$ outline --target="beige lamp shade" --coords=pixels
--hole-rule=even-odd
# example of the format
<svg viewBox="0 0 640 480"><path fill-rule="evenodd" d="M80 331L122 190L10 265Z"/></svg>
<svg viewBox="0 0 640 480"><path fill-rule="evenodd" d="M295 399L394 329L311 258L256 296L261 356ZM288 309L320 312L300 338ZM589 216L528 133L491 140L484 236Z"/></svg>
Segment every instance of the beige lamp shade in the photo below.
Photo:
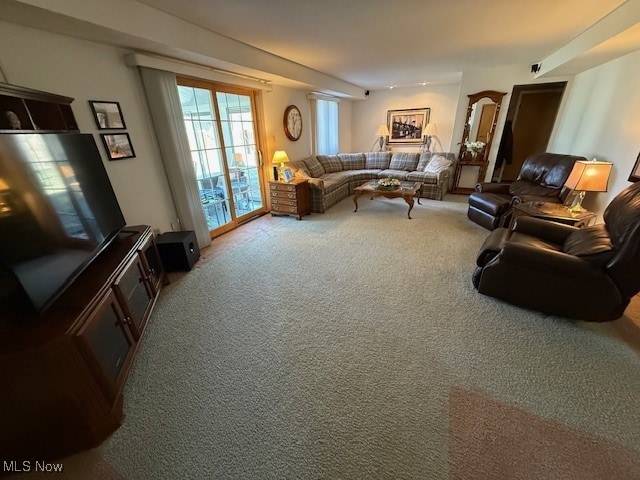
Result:
<svg viewBox="0 0 640 480"><path fill-rule="evenodd" d="M9 188L8 184L3 180L5 179L0 178L0 191L3 190L8 190Z"/></svg>
<svg viewBox="0 0 640 480"><path fill-rule="evenodd" d="M428 123L424 129L422 133L423 136L435 136L438 134L437 127L435 123Z"/></svg>
<svg viewBox="0 0 640 480"><path fill-rule="evenodd" d="M289 162L289 159L285 151L278 150L280 151L275 151L272 161L274 164L278 163L282 165L284 163Z"/></svg>
<svg viewBox="0 0 640 480"><path fill-rule="evenodd" d="M577 161L564 185L571 190L589 192L606 192L608 187L608 180L613 164L609 162L598 161L594 159L593 161Z"/></svg>
<svg viewBox="0 0 640 480"><path fill-rule="evenodd" d="M376 136L389 136L390 134L388 127L384 124L382 124L378 126L375 133Z"/></svg>

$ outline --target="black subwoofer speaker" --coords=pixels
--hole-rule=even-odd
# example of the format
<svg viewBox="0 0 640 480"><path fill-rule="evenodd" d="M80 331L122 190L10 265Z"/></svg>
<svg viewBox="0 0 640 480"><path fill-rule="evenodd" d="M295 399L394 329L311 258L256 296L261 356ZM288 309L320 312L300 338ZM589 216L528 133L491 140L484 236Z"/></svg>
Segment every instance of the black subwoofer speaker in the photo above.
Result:
<svg viewBox="0 0 640 480"><path fill-rule="evenodd" d="M156 239L157 247L164 267L166 271L190 271L195 262L199 259L200 253L195 234L193 231L181 231L179 232L170 232L159 235Z"/></svg>

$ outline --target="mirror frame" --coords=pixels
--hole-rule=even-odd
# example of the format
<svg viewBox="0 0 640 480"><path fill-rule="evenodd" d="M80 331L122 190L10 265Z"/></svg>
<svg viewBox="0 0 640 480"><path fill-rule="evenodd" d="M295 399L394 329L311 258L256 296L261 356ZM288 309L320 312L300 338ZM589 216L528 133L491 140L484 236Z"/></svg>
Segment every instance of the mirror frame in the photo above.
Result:
<svg viewBox="0 0 640 480"><path fill-rule="evenodd" d="M494 135L498 117L500 111L502 100L506 93L490 90L486 90L477 93L468 95L469 100L462 138L460 145L459 160L472 160L478 163L487 163L488 154L490 150ZM496 104L496 109L493 117L488 140L482 153L480 158L472 159L464 144L468 140L470 132L469 120L473 110L473 105L484 98L488 98Z"/></svg>

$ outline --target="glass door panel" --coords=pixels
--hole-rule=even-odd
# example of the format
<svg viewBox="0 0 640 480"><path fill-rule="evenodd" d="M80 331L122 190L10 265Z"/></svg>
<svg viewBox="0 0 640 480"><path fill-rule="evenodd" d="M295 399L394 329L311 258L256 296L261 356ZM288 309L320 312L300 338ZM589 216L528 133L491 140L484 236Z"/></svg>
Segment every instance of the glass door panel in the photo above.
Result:
<svg viewBox="0 0 640 480"><path fill-rule="evenodd" d="M217 91L216 95L220 118L220 122L226 154L230 183L235 205L235 216L240 217L251 215L264 207L262 191L262 185L260 164L255 136L255 129L252 100L251 95L222 91Z"/></svg>
<svg viewBox="0 0 640 480"><path fill-rule="evenodd" d="M209 228L213 235L227 230L243 220L265 210L262 187L263 183L259 150L256 134L253 100L251 92L241 93L231 89L221 87L219 92L216 85L208 84L200 86L202 82L183 80L178 87L185 125L202 204Z"/></svg>

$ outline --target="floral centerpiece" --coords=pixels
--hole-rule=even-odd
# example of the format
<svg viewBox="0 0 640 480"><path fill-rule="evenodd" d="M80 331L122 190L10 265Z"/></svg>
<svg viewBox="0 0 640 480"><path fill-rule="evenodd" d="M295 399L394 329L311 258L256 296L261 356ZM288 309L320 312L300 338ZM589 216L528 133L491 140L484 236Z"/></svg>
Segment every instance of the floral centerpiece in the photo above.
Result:
<svg viewBox="0 0 640 480"><path fill-rule="evenodd" d="M400 185L400 181L396 179L389 177L378 180L378 188L388 190L392 190L398 188Z"/></svg>
<svg viewBox="0 0 640 480"><path fill-rule="evenodd" d="M466 141L464 144L467 151L470 152L471 156L475 159L480 152L482 152L485 147L485 143L481 141Z"/></svg>

